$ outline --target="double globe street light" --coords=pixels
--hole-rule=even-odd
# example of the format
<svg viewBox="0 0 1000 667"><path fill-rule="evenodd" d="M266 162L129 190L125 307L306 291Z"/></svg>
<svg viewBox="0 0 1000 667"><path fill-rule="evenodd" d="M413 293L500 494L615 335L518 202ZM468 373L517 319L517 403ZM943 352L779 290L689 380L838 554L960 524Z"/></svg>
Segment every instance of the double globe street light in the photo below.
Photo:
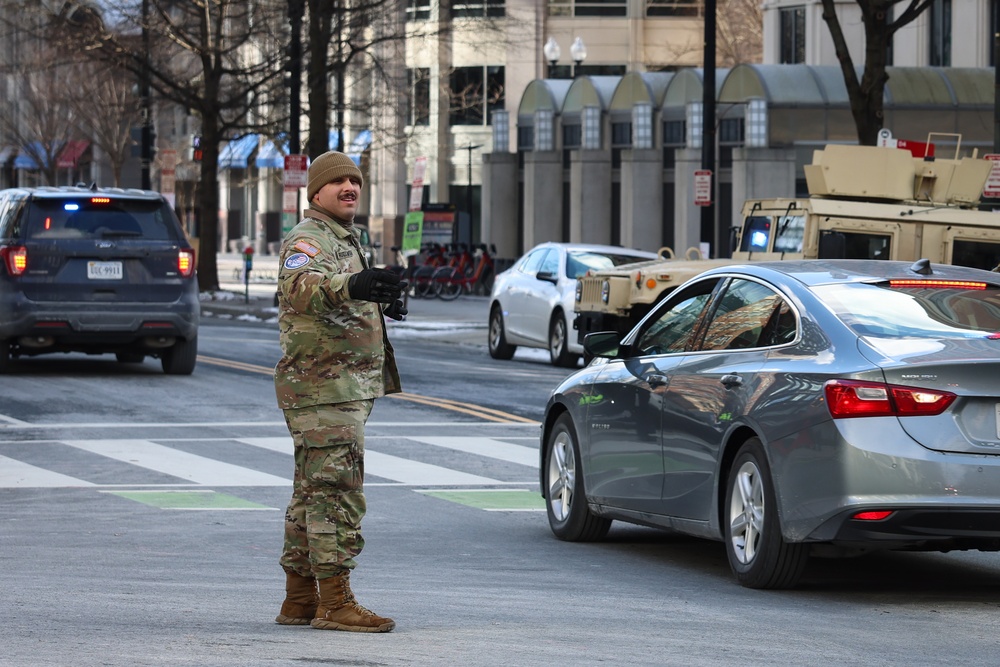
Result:
<svg viewBox="0 0 1000 667"><path fill-rule="evenodd" d="M557 68L557 63L561 55L561 49L554 37L550 36L543 47L543 52L545 59L549 62L550 68L549 73L551 78L555 78L552 71ZM576 71L586 58L587 54L586 47L581 37L577 36L572 43L570 47L570 54L574 64L570 74L570 78L575 78Z"/></svg>

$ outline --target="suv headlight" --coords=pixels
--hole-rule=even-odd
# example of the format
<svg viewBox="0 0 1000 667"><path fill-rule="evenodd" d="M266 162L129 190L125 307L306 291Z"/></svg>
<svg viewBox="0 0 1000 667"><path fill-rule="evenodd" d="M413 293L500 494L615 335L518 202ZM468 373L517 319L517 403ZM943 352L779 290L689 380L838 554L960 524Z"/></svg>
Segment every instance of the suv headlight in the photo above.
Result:
<svg viewBox="0 0 1000 667"><path fill-rule="evenodd" d="M608 304L610 295L610 284L609 280L604 280L601 285L601 299L604 304Z"/></svg>
<svg viewBox="0 0 1000 667"><path fill-rule="evenodd" d="M575 300L578 304L582 298L582 286L581 282L577 279L575 290Z"/></svg>

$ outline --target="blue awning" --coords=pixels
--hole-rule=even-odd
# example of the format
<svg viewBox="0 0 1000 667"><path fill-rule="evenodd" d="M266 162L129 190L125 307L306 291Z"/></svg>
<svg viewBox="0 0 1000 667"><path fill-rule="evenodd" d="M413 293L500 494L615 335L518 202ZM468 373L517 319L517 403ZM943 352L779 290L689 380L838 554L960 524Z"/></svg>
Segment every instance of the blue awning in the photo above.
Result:
<svg viewBox="0 0 1000 667"><path fill-rule="evenodd" d="M284 165L284 157L288 152L288 146L286 141L280 149L273 140L267 140L260 148L255 159L255 165L259 168L272 168L283 169Z"/></svg>
<svg viewBox="0 0 1000 667"><path fill-rule="evenodd" d="M358 133L345 152L359 167L361 162L361 155L370 145L372 141L372 135L371 131L366 129Z"/></svg>
<svg viewBox="0 0 1000 667"><path fill-rule="evenodd" d="M257 147L259 142L258 135L254 134L248 134L225 145L220 153L219 160L219 167L223 169L228 168L247 168L249 157Z"/></svg>
<svg viewBox="0 0 1000 667"><path fill-rule="evenodd" d="M41 142L32 142L30 145L30 152L22 148L14 161L14 169L20 169L35 170L40 168L33 154L40 156L47 167L47 161L48 154L44 146Z"/></svg>

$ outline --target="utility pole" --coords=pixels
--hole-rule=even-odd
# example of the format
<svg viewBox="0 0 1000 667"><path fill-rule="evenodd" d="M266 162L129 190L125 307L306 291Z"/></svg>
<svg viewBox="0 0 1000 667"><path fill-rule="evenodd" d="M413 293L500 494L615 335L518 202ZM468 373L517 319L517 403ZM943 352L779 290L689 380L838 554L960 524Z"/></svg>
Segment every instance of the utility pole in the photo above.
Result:
<svg viewBox="0 0 1000 667"><path fill-rule="evenodd" d="M288 0L288 15L292 33L287 51L289 61L285 64L289 79L290 115L289 124L289 154L297 154L301 153L300 138L301 96L301 71L302 55L301 30L305 4L305 0Z"/></svg>
<svg viewBox="0 0 1000 667"><path fill-rule="evenodd" d="M702 169L710 172L711 184L710 202L701 209L701 238L712 243L711 254L717 257L723 257L722 236L716 222L716 203L718 188L718 176L715 163L716 135L716 0L705 0L704 32L702 128L703 132L702 149Z"/></svg>
<svg viewBox="0 0 1000 667"><path fill-rule="evenodd" d="M150 76L150 38L148 24L149 0L142 0L141 8L142 18L141 36L143 47L143 59L139 85L142 111L142 121L140 141L141 181L141 188L147 190L151 189L151 165L153 157L153 130Z"/></svg>

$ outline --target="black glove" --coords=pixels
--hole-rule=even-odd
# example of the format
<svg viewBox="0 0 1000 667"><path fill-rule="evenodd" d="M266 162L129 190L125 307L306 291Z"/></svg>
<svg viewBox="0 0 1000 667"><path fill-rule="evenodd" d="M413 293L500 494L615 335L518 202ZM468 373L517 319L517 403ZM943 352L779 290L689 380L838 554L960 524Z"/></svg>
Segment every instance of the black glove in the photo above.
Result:
<svg viewBox="0 0 1000 667"><path fill-rule="evenodd" d="M384 315L394 320L400 321L404 320L408 312L408 311L401 300L396 300L382 311Z"/></svg>
<svg viewBox="0 0 1000 667"><path fill-rule="evenodd" d="M389 304L399 299L407 283L400 283L400 276L392 271L384 269L365 269L357 273L352 274L348 280L348 290L350 297L354 299Z"/></svg>

